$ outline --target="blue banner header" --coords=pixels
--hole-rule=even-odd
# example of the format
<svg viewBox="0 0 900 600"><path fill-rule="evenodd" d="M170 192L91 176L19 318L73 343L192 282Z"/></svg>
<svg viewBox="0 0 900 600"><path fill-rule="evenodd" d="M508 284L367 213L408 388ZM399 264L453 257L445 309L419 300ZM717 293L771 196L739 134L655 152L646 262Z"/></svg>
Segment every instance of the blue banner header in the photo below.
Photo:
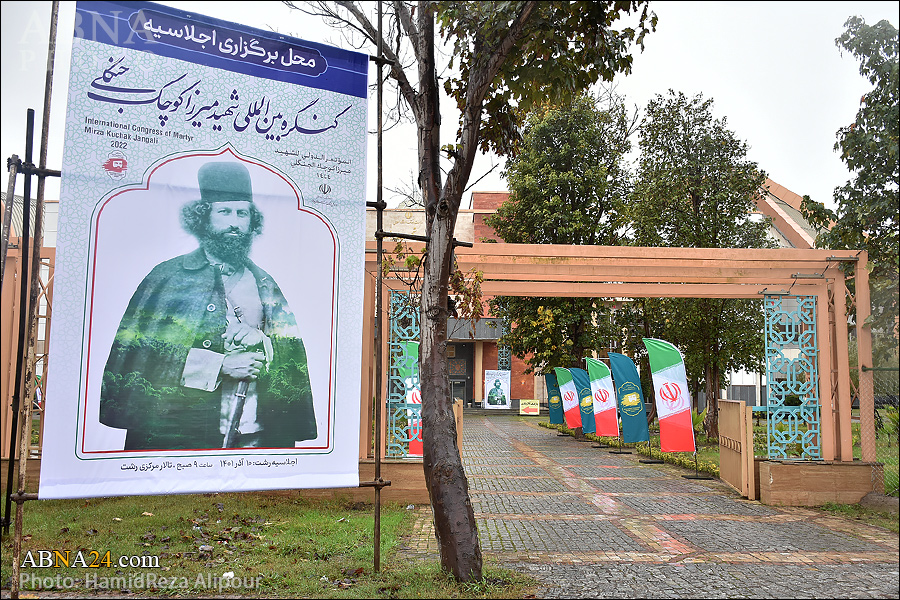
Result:
<svg viewBox="0 0 900 600"><path fill-rule="evenodd" d="M239 73L336 92L362 98L367 98L368 55L286 36L152 3L86 1L77 3L74 37Z"/></svg>

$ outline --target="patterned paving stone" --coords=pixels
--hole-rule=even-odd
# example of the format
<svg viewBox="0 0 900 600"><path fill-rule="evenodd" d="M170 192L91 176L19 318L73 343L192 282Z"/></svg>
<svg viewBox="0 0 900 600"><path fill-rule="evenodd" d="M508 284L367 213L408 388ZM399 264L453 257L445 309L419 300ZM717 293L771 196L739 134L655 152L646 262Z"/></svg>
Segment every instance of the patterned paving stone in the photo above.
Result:
<svg viewBox="0 0 900 600"><path fill-rule="evenodd" d="M529 477L527 478L509 478L469 477L469 486L471 491L503 491L526 492L562 492L569 491L565 485L555 480L546 477L542 478Z"/></svg>
<svg viewBox="0 0 900 600"><path fill-rule="evenodd" d="M476 513L489 514L533 515L537 516L546 515L584 515L605 514L605 509L585 500L580 494L571 493L551 494L547 493L535 494L484 494L472 492L471 499Z"/></svg>
<svg viewBox="0 0 900 600"><path fill-rule="evenodd" d="M467 477L492 476L538 476L544 474L540 468L533 464L528 465L468 465L464 466Z"/></svg>
<svg viewBox="0 0 900 600"><path fill-rule="evenodd" d="M484 556L534 577L540 582L534 596L541 598L900 598L900 539L894 533L811 509L774 507L743 499L722 481L686 479L692 472L669 465L651 466L640 463L641 454L614 454L537 425L535 420L508 415L466 417L462 453ZM419 507L409 551L433 556L438 552L430 507Z"/></svg>
<svg viewBox="0 0 900 600"><path fill-rule="evenodd" d="M562 461L566 466L615 467L631 467L635 464L632 459L614 457L597 455L593 456L589 455L579 455Z"/></svg>
<svg viewBox="0 0 900 600"><path fill-rule="evenodd" d="M659 526L702 549L715 552L730 551L753 552L847 552L875 551L880 548L872 544L860 541L848 535L827 530L819 526L806 523L762 522L707 520L693 518L681 521L660 521Z"/></svg>
<svg viewBox="0 0 900 600"><path fill-rule="evenodd" d="M700 564L655 564L567 565L520 563L506 563L506 567L516 569L546 581L546 586L536 592L538 598L843 598L897 598L899 591L897 565L876 564L870 565L782 565L764 564L742 565Z"/></svg>
<svg viewBox="0 0 900 600"><path fill-rule="evenodd" d="M598 490L604 492L656 494L665 493L674 493L685 494L710 492L709 488L697 483L693 483L686 480L662 479L645 480L637 479L615 479L611 480L593 479L589 483Z"/></svg>
<svg viewBox="0 0 900 600"><path fill-rule="evenodd" d="M489 457L483 457L467 455L463 454L463 462L466 468L470 466L489 465L534 465L533 461L527 457L519 456Z"/></svg>
<svg viewBox="0 0 900 600"><path fill-rule="evenodd" d="M648 548L608 521L542 519L543 527L535 528L530 520L499 519L487 518L479 521L478 525L483 551L512 552L581 552L602 547L605 550L617 552L646 552Z"/></svg>
<svg viewBox="0 0 900 600"><path fill-rule="evenodd" d="M662 515L685 514L708 515L757 515L762 516L779 514L777 510L755 503L740 501L711 495L705 496L686 495L651 498L640 496L623 496L618 499L628 506L647 514Z"/></svg>
<svg viewBox="0 0 900 600"><path fill-rule="evenodd" d="M590 479L595 478L663 478L667 477L664 473L651 467L620 467L608 465L601 466L575 466L569 467L569 470L576 475Z"/></svg>

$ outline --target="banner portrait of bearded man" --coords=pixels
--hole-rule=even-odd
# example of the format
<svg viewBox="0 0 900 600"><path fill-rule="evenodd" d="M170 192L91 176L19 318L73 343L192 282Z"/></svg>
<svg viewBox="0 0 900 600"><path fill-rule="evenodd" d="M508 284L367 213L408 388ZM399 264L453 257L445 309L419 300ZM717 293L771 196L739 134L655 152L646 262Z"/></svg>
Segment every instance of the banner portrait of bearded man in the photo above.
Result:
<svg viewBox="0 0 900 600"><path fill-rule="evenodd" d="M255 238L263 232L263 216L254 201L250 171L239 161L205 162L197 172L200 197L181 207L181 226L198 240L198 249L156 265L137 287L119 324L105 367L100 397L100 423L126 431L124 450L169 450L239 448L295 448L295 443L316 438L317 428L305 348L294 315L274 278L248 258Z"/></svg>

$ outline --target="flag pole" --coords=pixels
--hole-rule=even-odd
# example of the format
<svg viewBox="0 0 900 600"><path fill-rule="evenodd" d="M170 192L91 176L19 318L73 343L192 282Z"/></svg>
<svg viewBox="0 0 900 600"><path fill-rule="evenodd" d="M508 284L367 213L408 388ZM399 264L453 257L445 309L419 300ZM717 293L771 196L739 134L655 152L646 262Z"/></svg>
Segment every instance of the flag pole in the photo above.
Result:
<svg viewBox="0 0 900 600"><path fill-rule="evenodd" d="M651 432L648 442L650 454L650 458L644 459L639 460L640 463L649 464L661 464L665 462L664 460L658 459L653 458L652 447L652 440L653 436Z"/></svg>
<svg viewBox="0 0 900 600"><path fill-rule="evenodd" d="M623 445L622 440L622 429L620 426L618 439L619 443L618 450L611 450L610 453L615 454L632 454L632 452L622 449Z"/></svg>
<svg viewBox="0 0 900 600"><path fill-rule="evenodd" d="M683 475L682 477L687 479L698 480L712 480L714 477L699 474L698 459L696 449L693 454L695 463L695 475Z"/></svg>

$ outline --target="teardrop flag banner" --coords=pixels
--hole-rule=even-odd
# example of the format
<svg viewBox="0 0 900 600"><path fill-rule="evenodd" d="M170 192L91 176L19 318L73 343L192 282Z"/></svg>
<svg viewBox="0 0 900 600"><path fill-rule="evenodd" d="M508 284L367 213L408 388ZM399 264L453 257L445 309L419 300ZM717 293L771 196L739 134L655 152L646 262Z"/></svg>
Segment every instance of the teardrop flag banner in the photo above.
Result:
<svg viewBox="0 0 900 600"><path fill-rule="evenodd" d="M587 371L589 375L592 394L596 431L596 435L600 436L619 437L619 430L616 397L611 373L608 367L601 361L593 358L585 358L587 365Z"/></svg>
<svg viewBox="0 0 900 600"><path fill-rule="evenodd" d="M577 389L569 369L565 368L554 368L560 391L566 424L569 429L575 429L582 426Z"/></svg>
<svg viewBox="0 0 900 600"><path fill-rule="evenodd" d="M578 393L580 413L583 433L595 433L596 429L596 424L593 409L593 399L591 391L590 380L588 374L585 370L578 368L570 368L569 370L572 375Z"/></svg>
<svg viewBox="0 0 900 600"><path fill-rule="evenodd" d="M564 414L562 406L561 396L555 373L550 373L544 374L548 398L548 408L550 424L556 425L564 423Z"/></svg>
<svg viewBox="0 0 900 600"><path fill-rule="evenodd" d="M400 344L405 347L406 364L398 367L398 372L405 387L405 399L407 406L408 432L409 440L408 457L423 457L423 445L421 411L417 414L409 405L421 405L421 392L418 363L419 351L419 342L407 341Z"/></svg>
<svg viewBox="0 0 900 600"><path fill-rule="evenodd" d="M616 391L617 400L621 414L623 434L622 438L625 443L631 443L644 441L649 442L649 430L639 376L634 362L625 355L609 352L610 364Z"/></svg>
<svg viewBox="0 0 900 600"><path fill-rule="evenodd" d="M665 452L695 452L695 444L691 414L691 404L688 393L686 374L683 357L678 349L668 342L651 338L642 339L648 351L654 387L656 405L660 428L660 449Z"/></svg>

